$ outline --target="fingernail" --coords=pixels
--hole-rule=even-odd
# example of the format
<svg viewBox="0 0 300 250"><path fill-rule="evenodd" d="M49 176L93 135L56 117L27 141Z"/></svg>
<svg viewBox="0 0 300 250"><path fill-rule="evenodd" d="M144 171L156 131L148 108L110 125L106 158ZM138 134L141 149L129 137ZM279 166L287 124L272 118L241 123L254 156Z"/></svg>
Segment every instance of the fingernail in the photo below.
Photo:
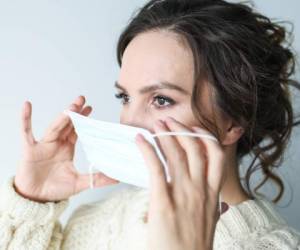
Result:
<svg viewBox="0 0 300 250"><path fill-rule="evenodd" d="M164 121L162 120L157 120L156 122L156 126L157 125L160 127L164 127Z"/></svg>

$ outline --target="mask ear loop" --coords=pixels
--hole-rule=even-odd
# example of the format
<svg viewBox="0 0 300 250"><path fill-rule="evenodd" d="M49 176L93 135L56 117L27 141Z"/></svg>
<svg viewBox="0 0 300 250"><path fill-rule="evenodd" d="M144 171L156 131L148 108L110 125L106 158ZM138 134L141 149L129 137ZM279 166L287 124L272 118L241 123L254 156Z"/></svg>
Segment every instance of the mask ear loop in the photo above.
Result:
<svg viewBox="0 0 300 250"><path fill-rule="evenodd" d="M166 132L150 133L150 137L152 138L161 136L176 135L183 135L187 136L205 138L210 139L215 141L219 143L218 139L212 135L207 133L196 133L185 131L181 131L183 132ZM167 174L167 181L169 182L171 179L169 175L169 172L168 167L166 161L162 155L156 144L157 143L154 143L155 149L159 156L164 166L165 170ZM145 137L147 138L149 136L148 133Z"/></svg>
<svg viewBox="0 0 300 250"><path fill-rule="evenodd" d="M93 163L90 163L89 168L89 183L90 189L94 189L93 173Z"/></svg>
<svg viewBox="0 0 300 250"><path fill-rule="evenodd" d="M221 197L221 193L220 192L218 196L219 210L219 214L221 217L222 212L221 199L222 201Z"/></svg>
<svg viewBox="0 0 300 250"><path fill-rule="evenodd" d="M205 138L213 140L217 142L219 142L217 138L211 135L203 133L199 134L200 133L183 132L158 132L160 133L151 134L152 137L162 136L169 135L183 135L187 136L196 137Z"/></svg>

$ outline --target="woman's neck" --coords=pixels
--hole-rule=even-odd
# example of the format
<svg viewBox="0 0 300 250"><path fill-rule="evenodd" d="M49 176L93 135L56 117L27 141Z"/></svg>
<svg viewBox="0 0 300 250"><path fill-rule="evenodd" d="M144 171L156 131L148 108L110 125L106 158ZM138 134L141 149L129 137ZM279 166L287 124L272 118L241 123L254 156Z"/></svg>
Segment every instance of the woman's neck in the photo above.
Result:
<svg viewBox="0 0 300 250"><path fill-rule="evenodd" d="M226 171L226 174L224 183L221 189L221 200L225 202L230 205L236 205L251 198L242 187L239 176L239 166L235 157L231 157L232 160L228 160L225 167Z"/></svg>

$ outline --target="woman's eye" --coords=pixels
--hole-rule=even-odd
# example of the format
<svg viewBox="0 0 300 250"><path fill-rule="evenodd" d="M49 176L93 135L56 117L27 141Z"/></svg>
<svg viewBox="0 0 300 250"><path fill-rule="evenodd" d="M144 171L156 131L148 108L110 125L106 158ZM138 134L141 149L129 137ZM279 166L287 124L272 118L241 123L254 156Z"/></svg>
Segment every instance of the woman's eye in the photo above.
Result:
<svg viewBox="0 0 300 250"><path fill-rule="evenodd" d="M175 104L175 101L170 98L169 98L165 96L158 95L153 98L157 101L158 105L158 108L171 106ZM170 103L166 105L165 105L167 101L167 103Z"/></svg>
<svg viewBox="0 0 300 250"><path fill-rule="evenodd" d="M122 99L122 104L126 104L126 100L124 103L125 98L128 99L128 96L124 93L116 93L115 96L117 99Z"/></svg>
<svg viewBox="0 0 300 250"><path fill-rule="evenodd" d="M176 102L172 99L168 97L160 95L158 95L153 97L154 101L154 102L158 103L155 105L158 109L163 108L174 105L175 103ZM128 95L122 92L120 93L115 94L115 97L118 99L122 99L122 103L123 105L127 104L129 99Z"/></svg>

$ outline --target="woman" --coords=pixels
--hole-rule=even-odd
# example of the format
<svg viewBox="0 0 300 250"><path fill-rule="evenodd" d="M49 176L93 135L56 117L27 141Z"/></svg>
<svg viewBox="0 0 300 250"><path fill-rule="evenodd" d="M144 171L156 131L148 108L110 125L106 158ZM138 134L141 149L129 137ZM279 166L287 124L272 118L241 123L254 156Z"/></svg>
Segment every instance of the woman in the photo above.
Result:
<svg viewBox="0 0 300 250"><path fill-rule="evenodd" d="M41 141L36 141L32 133L31 122L32 107L30 102L25 102L22 115L23 154L16 175L11 177L1 189L0 249L153 249L157 250L216 249L300 249L300 233L287 225L267 199L256 196L252 192L249 185L251 173L260 166L266 178L261 184L270 179L278 184L280 192L274 201L278 202L284 191L282 180L271 170L280 164L293 127L299 123L295 121L289 93L289 85L300 86L290 78L294 71L294 55L289 47L284 46L286 30L244 4L228 3L222 0L209 1L203 0L152 0L145 4L135 15L120 36L117 49L118 62L121 68L119 78L115 85L118 90L116 97L122 99L121 123L146 128L152 132L165 131L203 131L218 137L218 143L200 138L174 136L157 138L157 141L167 160L172 178L171 184L166 182L161 162L150 144L138 135L136 142L144 157L150 172L151 186L150 191L135 187L122 190L106 200L80 206L72 215L63 230L58 218L67 206L70 197L89 188L89 176L77 172L73 165L74 149L77 137L69 117L62 113L49 127ZM252 152L255 157L248 168L246 176L246 189L241 184L239 174L242 158ZM87 116L91 113L92 107L85 105L85 97L79 96L69 108L74 111ZM94 177L96 187L114 184L119 182L97 172ZM218 197L220 193L223 201L222 211L218 211Z"/></svg>

